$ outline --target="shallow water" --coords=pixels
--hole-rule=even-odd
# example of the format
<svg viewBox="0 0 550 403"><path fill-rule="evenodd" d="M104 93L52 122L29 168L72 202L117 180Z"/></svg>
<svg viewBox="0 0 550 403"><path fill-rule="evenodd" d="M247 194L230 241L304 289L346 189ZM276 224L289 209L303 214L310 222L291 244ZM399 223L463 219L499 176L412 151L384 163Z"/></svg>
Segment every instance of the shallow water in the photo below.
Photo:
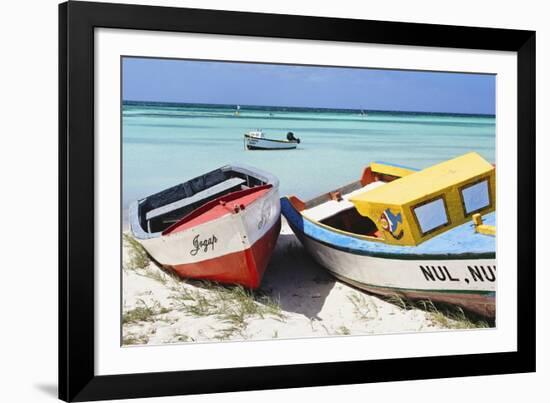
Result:
<svg viewBox="0 0 550 403"><path fill-rule="evenodd" d="M491 116L367 111L366 116L357 111L319 110L241 107L238 117L234 106L177 105L171 104L125 103L123 107L123 191L122 198L124 210L132 201L229 163L243 163L271 172L280 179L280 195L293 194L306 199L358 179L364 167L372 161L384 161L412 167L423 168L474 150L493 164L495 160L495 118ZM302 140L297 150L284 151L248 151L244 150L243 135L247 131L260 128L270 138L284 139L289 130Z"/></svg>

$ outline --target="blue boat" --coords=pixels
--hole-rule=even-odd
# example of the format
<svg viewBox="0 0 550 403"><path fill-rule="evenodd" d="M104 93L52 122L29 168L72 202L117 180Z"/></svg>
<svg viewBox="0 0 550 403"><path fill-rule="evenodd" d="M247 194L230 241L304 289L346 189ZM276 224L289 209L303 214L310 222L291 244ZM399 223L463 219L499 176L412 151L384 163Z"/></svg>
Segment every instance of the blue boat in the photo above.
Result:
<svg viewBox="0 0 550 403"><path fill-rule="evenodd" d="M396 295L411 299L449 303L487 317L495 317L496 273L495 167L475 153L470 153L420 171L386 163L373 163L366 168L359 180L304 202L295 196L282 197L281 210L289 225L311 256L340 280L373 293L389 296Z"/></svg>

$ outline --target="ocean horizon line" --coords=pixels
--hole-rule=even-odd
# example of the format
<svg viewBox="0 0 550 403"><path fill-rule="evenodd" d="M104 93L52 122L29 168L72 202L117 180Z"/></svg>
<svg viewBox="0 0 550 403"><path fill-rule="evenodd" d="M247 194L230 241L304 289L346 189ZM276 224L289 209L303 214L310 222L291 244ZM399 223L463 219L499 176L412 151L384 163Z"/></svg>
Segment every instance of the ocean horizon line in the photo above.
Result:
<svg viewBox="0 0 550 403"><path fill-rule="evenodd" d="M431 115L475 117L496 117L496 114L476 113L448 112L414 111L402 110L359 109L345 108L310 107L298 106L251 105L243 104L227 104L205 103L193 103L185 102L163 101L135 100L122 100L122 105L135 106L152 106L185 107L219 108L230 109L234 109L263 110L285 112L291 111L296 112L302 111L305 112L324 112L347 113L373 113L404 114L417 115L426 114Z"/></svg>

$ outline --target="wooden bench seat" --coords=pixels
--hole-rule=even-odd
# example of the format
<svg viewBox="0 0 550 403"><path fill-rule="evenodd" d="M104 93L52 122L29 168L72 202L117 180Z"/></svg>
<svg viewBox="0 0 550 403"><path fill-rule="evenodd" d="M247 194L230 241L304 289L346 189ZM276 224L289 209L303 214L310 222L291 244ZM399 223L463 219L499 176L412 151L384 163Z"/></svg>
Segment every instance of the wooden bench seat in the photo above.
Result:
<svg viewBox="0 0 550 403"><path fill-rule="evenodd" d="M243 178L233 177L202 191L198 192L191 196L165 205L152 210L146 213L146 221L150 220L193 204L203 199L208 199L224 193L233 188L245 183L246 182Z"/></svg>

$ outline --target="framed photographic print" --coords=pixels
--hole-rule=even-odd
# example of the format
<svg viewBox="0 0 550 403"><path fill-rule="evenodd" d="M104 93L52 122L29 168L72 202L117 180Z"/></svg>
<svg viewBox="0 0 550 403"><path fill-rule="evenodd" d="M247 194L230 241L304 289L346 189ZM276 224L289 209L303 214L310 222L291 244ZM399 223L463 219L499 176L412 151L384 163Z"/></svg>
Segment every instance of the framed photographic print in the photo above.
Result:
<svg viewBox="0 0 550 403"><path fill-rule="evenodd" d="M68 1L60 6L60 139L59 398L77 401L527 372L535 370L535 230L521 218L535 213L535 32L527 31Z"/></svg>

